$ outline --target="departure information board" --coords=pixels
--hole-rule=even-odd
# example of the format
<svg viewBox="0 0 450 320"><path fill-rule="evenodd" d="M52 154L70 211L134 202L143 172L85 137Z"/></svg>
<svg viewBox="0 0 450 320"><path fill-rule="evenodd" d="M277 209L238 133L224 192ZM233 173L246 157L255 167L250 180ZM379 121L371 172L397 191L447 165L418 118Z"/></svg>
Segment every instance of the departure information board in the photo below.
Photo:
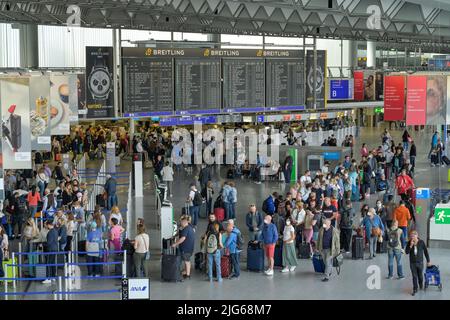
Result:
<svg viewBox="0 0 450 320"><path fill-rule="evenodd" d="M264 72L265 68L263 59L223 59L223 107L225 112L243 108L264 108L265 104L265 79Z"/></svg>
<svg viewBox="0 0 450 320"><path fill-rule="evenodd" d="M304 106L304 57L300 57L296 59L266 59L266 92L267 96L266 103L267 103L266 107L289 106Z"/></svg>
<svg viewBox="0 0 450 320"><path fill-rule="evenodd" d="M161 114L173 112L173 58L123 58L123 102L124 112L133 114L146 113Z"/></svg>
<svg viewBox="0 0 450 320"><path fill-rule="evenodd" d="M176 88L175 94L176 98L175 105L175 109L178 114L200 111L203 113L214 112L220 112L221 106L221 66L220 59L216 58L209 58L205 59L199 58L179 58L175 60Z"/></svg>

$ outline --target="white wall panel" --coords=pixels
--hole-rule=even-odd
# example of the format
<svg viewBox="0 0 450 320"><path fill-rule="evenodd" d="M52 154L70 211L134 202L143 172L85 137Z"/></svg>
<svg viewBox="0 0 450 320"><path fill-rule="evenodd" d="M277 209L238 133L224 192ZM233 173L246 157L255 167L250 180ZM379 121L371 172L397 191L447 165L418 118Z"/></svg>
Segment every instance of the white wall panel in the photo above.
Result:
<svg viewBox="0 0 450 320"><path fill-rule="evenodd" d="M20 67L20 51L19 30L15 29L12 29L10 24L0 23L0 67Z"/></svg>
<svg viewBox="0 0 450 320"><path fill-rule="evenodd" d="M65 68L70 67L80 68L85 66L85 46L112 46L112 29L78 28L74 27L72 28L56 26L39 26L38 30L39 42L39 67Z"/></svg>

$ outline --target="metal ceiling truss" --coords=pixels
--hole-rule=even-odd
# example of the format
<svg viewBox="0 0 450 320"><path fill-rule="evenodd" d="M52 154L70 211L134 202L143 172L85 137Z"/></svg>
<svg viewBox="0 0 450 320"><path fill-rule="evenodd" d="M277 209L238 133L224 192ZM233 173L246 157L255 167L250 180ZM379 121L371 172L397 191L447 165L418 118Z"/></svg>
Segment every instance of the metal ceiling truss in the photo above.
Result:
<svg viewBox="0 0 450 320"><path fill-rule="evenodd" d="M301 36L325 38L367 40L390 42L430 43L444 43L450 47L450 10L438 7L438 2L431 0L420 2L409 0L232 0L53 0L33 1L0 1L0 22L41 24L46 25L64 25L71 14L67 9L70 5L78 5L81 10L81 25L85 27L114 28L211 33L220 33L277 36Z"/></svg>

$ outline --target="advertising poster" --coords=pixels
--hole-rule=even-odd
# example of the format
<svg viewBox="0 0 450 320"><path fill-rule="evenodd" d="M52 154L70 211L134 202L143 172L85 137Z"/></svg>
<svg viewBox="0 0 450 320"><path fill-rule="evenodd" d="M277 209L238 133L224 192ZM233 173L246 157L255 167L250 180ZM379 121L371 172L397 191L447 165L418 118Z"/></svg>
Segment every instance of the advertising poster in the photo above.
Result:
<svg viewBox="0 0 450 320"><path fill-rule="evenodd" d="M91 119L98 118L115 118L113 86L113 51L112 47L86 47L86 96L87 118Z"/></svg>
<svg viewBox="0 0 450 320"><path fill-rule="evenodd" d="M69 75L53 75L53 73L50 77L50 100L51 134L54 135L70 135L70 117L71 113L69 103L70 92L69 79Z"/></svg>
<svg viewBox="0 0 450 320"><path fill-rule="evenodd" d="M362 71L354 71L354 75L353 73L354 79L354 100L359 101L363 101L364 99L364 72Z"/></svg>
<svg viewBox="0 0 450 320"><path fill-rule="evenodd" d="M326 107L326 73L327 69L326 60L326 50L316 50L317 54L317 68L315 72L316 74L316 83L314 84L314 50L308 50L306 57L306 109L322 109ZM314 89L316 93L316 104L314 107Z"/></svg>
<svg viewBox="0 0 450 320"><path fill-rule="evenodd" d="M69 118L70 124L78 124L78 92L77 81L78 79L77 74L71 74L68 76L69 94Z"/></svg>
<svg viewBox="0 0 450 320"><path fill-rule="evenodd" d="M386 76L384 79L384 121L400 121L404 120L405 100L405 76Z"/></svg>
<svg viewBox="0 0 450 320"><path fill-rule="evenodd" d="M13 78L0 78L0 97L2 128L2 151L3 169L32 169L31 152L30 110L30 97L29 78L25 77L15 77Z"/></svg>
<svg viewBox="0 0 450 320"><path fill-rule="evenodd" d="M446 116L447 90L447 76L439 75L431 75L427 77L426 106L427 106L426 119L426 125L441 125L445 124Z"/></svg>
<svg viewBox="0 0 450 320"><path fill-rule="evenodd" d="M375 99L375 94L376 92L375 87L376 87L375 83L375 79L376 73L373 71L364 71L364 101L374 101Z"/></svg>
<svg viewBox="0 0 450 320"><path fill-rule="evenodd" d="M86 97L86 89L85 85L86 83L85 75L86 74L82 73L81 74L77 74L77 88L78 108L78 113L79 119L85 119L87 118Z"/></svg>
<svg viewBox="0 0 450 320"><path fill-rule="evenodd" d="M427 86L427 76L408 76L407 83L407 97L406 120L406 125L425 125L426 123Z"/></svg>
<svg viewBox="0 0 450 320"><path fill-rule="evenodd" d="M31 150L40 151L51 151L51 139L50 116L50 80L49 76L32 76L30 79L30 117L31 139Z"/></svg>
<svg viewBox="0 0 450 320"><path fill-rule="evenodd" d="M380 101L382 101L384 98L384 76L382 72L376 72L375 79L375 100Z"/></svg>

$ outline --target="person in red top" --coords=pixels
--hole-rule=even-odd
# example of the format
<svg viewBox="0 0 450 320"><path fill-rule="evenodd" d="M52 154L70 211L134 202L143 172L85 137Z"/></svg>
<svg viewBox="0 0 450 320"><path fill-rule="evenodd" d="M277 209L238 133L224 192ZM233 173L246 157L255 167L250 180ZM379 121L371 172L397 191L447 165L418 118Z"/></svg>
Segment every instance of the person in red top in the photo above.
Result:
<svg viewBox="0 0 450 320"><path fill-rule="evenodd" d="M40 195L39 192L36 191L36 187L34 184L31 188L31 191L28 193L27 198L28 205L30 213L32 218L34 218L35 213L37 212L38 202L41 201Z"/></svg>
<svg viewBox="0 0 450 320"><path fill-rule="evenodd" d="M410 195L415 187L414 183L411 177L406 174L406 170L404 168L396 179L396 181L395 185L397 189L398 195L402 196L402 200L410 199Z"/></svg>

